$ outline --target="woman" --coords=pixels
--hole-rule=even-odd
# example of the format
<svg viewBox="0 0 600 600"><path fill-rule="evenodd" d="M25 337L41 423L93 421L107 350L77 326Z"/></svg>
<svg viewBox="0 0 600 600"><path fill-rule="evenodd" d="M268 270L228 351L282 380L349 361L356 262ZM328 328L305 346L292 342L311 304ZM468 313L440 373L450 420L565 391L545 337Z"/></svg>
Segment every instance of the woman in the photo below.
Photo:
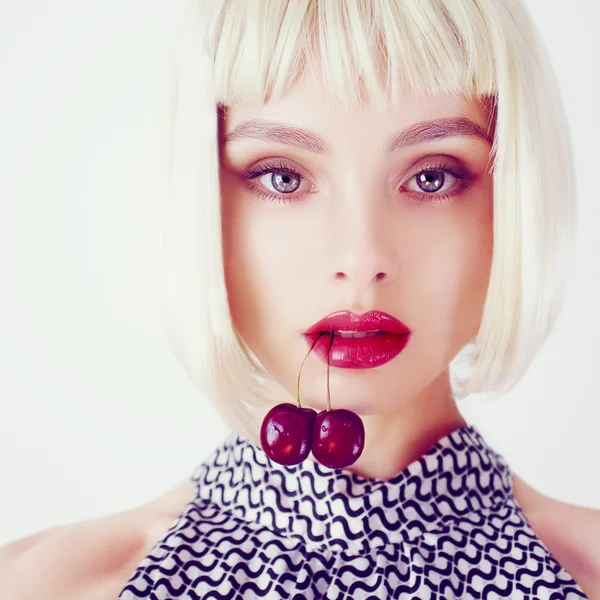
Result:
<svg viewBox="0 0 600 600"><path fill-rule="evenodd" d="M234 433L179 487L140 509L16 541L1 551L8 598L94 598L571 598L600 597L599 512L548 499L525 484L457 410L456 399L481 391L505 391L516 383L533 359L556 319L569 269L575 213L570 152L563 113L546 58L525 12L514 0L346 0L194 1L183 25L172 82L172 138L168 144L170 184L165 220L166 280L165 305L171 344L195 384L216 403Z"/></svg>

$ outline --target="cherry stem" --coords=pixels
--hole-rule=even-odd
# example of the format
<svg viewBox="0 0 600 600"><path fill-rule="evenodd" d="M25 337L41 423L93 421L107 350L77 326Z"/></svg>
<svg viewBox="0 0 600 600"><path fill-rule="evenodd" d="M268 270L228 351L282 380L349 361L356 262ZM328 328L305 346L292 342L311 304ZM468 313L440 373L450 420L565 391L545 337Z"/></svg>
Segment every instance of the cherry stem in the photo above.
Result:
<svg viewBox="0 0 600 600"><path fill-rule="evenodd" d="M322 332L317 338L305 356L301 364L297 382L297 400L298 408L301 408L300 395L300 378L303 367L306 360L320 338L326 332Z"/></svg>
<svg viewBox="0 0 600 600"><path fill-rule="evenodd" d="M334 338L334 331L331 331L331 340L328 353L327 372L327 401L328 411L331 411L330 392L330 385L329 381L330 371L330 355L333 342Z"/></svg>

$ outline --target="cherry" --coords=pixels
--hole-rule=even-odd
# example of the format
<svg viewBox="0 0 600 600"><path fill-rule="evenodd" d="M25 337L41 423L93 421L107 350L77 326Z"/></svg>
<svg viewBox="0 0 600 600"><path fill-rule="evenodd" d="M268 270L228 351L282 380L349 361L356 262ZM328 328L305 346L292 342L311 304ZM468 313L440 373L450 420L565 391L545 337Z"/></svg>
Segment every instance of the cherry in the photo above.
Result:
<svg viewBox="0 0 600 600"><path fill-rule="evenodd" d="M288 403L282 403L272 408L265 417L261 426L260 439L263 450L270 459L282 465L295 465L304 461L311 450L315 459L324 466L335 469L344 468L354 463L362 453L364 447L365 433L363 422L357 414L345 409L331 410L329 378L329 362L327 368L327 402L328 408L317 415L316 411L310 408L302 408L300 401L300 376L306 359L322 335L328 332L331 336L329 352L333 343L334 331L320 333L303 360L298 377L296 398L298 406Z"/></svg>
<svg viewBox="0 0 600 600"><path fill-rule="evenodd" d="M317 413L312 408L301 408L289 403L282 403L271 409L265 417L262 424L260 436L262 448L270 459L282 465L294 465L303 462L307 457L311 449L313 426Z"/></svg>
<svg viewBox="0 0 600 600"><path fill-rule="evenodd" d="M358 459L364 449L365 432L363 422L357 414L345 409L323 410L317 415L313 425L312 442L312 452L315 459L324 466L334 469L341 469L351 465Z"/></svg>

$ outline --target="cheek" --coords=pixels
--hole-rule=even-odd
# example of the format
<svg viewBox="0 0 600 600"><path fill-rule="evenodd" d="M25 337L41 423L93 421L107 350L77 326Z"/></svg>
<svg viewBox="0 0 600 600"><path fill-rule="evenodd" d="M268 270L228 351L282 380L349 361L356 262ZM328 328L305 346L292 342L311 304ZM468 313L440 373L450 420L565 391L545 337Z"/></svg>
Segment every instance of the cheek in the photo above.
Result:
<svg viewBox="0 0 600 600"><path fill-rule="evenodd" d="M277 285L278 279L284 277L294 269L292 258L298 255L298 245L290 238L289 229L284 229L266 212L259 209L245 207L228 211L224 216L224 254L225 266L232 280L243 281L249 286L260 286L264 288L266 284Z"/></svg>
<svg viewBox="0 0 600 600"><path fill-rule="evenodd" d="M400 287L408 290L406 299L410 298L410 311L419 322L421 330L427 330L454 345L453 339L460 345L467 342L477 331L480 323L488 285L493 252L493 197L492 199L491 177L489 183L481 189L477 195L455 209L428 213L427 223L421 222L416 230L414 238L407 240L406 251L410 257L410 264L405 264L404 274L412 285L400 283Z"/></svg>
<svg viewBox="0 0 600 600"><path fill-rule="evenodd" d="M435 325L439 334L450 340L459 340L463 344L476 333L480 323L488 286L493 250L493 205L491 197L483 195L465 211L457 213L437 229L438 235L430 239L432 243L422 247L422 268L417 283L420 306L417 310L418 315L433 317L425 327Z"/></svg>
<svg viewBox="0 0 600 600"><path fill-rule="evenodd" d="M224 196L222 215L223 221L223 248L225 276L230 308L234 323L242 336L252 347L263 336L273 329L269 324L270 317L281 311L282 304L287 307L285 314L294 314L294 287L298 277L298 268L302 254L298 236L294 236L295 227L290 227L289 218L286 228L281 225L281 213L276 205L270 206L263 201L242 194L234 196Z"/></svg>

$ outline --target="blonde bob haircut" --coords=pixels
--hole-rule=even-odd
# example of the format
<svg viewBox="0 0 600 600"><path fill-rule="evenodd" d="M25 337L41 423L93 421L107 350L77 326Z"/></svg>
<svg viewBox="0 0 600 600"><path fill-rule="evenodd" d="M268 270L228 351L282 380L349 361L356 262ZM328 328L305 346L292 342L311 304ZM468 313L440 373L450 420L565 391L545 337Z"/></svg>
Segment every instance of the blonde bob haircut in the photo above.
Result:
<svg viewBox="0 0 600 600"><path fill-rule="evenodd" d="M558 90L545 50L526 10L517 0L191 0L177 31L167 71L162 118L153 123L156 144L161 147L164 176L153 188L162 206L162 249L164 284L161 307L170 346L198 391L207 396L232 429L258 443L257 409L273 403L294 400L264 368L233 327L228 301L223 266L219 170L219 122L224 108L240 103L263 103L282 98L304 72L323 84L330 106L342 111L358 108L366 95L381 109L395 104L401 93L431 94L454 93L491 102L495 129L490 165L493 175L494 247L489 285L479 332L450 363L451 381L456 398L482 392L507 392L521 378L550 333L561 307L573 257L576 209L570 138Z"/></svg>

